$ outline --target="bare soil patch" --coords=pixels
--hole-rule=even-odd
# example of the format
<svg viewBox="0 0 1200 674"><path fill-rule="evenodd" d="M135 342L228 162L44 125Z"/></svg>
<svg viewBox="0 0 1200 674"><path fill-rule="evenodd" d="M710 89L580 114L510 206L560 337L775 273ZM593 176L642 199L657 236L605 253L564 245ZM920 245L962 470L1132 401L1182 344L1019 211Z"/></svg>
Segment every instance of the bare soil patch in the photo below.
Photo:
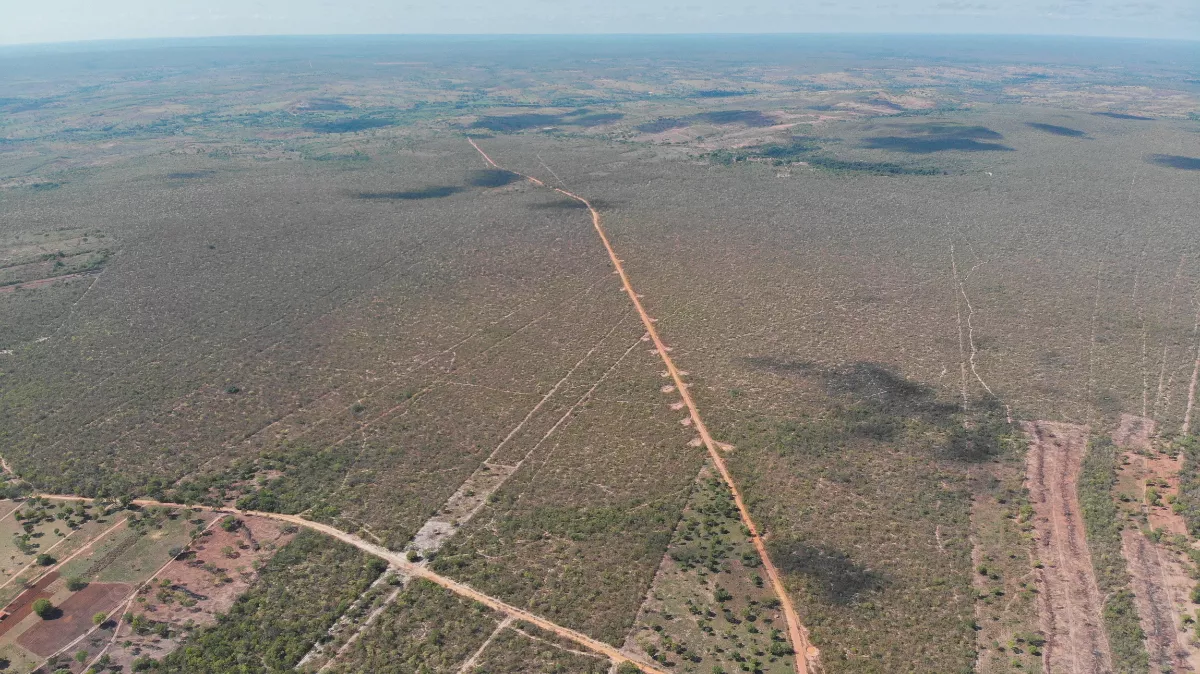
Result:
<svg viewBox="0 0 1200 674"><path fill-rule="evenodd" d="M18 644L41 657L48 657L92 628L92 616L99 612L110 614L132 590L132 586L124 583L91 583L82 590L73 594L59 606L61 617L37 623L16 639Z"/></svg>
<svg viewBox="0 0 1200 674"><path fill-rule="evenodd" d="M1031 439L1026 466L1026 480L1035 512L1035 526L1038 558L1044 567L1037 576L1042 589L1039 599L1040 624L1047 639L1043 653L1043 663L1046 672L1112 672L1111 656L1101 614L1103 604L1093 570L1078 501L1077 483L1088 440L1088 427L1044 420L1025 423L1025 430Z"/></svg>
<svg viewBox="0 0 1200 674"><path fill-rule="evenodd" d="M1122 449L1148 451L1152 449L1151 440L1156 431L1156 422L1149 418L1125 413L1120 416L1119 427L1112 433L1112 438L1115 444Z"/></svg>
<svg viewBox="0 0 1200 674"><path fill-rule="evenodd" d="M1128 564L1132 586L1151 663L1161 671L1171 671L1177 668L1186 671L1192 669L1187 664L1188 650L1180 640L1180 626L1175 617L1179 610L1188 608L1176 601L1178 578L1172 578L1171 567L1162 550L1148 540L1140 530L1126 527L1122 532L1122 552ZM1185 594L1188 577L1183 575Z"/></svg>
<svg viewBox="0 0 1200 674"><path fill-rule="evenodd" d="M4 608L5 612L9 613L9 616L0 622L0 635L1 637L32 612L32 605L38 598L49 598L52 594L45 589L59 577L58 572L52 572L41 579L32 586L26 589Z"/></svg>

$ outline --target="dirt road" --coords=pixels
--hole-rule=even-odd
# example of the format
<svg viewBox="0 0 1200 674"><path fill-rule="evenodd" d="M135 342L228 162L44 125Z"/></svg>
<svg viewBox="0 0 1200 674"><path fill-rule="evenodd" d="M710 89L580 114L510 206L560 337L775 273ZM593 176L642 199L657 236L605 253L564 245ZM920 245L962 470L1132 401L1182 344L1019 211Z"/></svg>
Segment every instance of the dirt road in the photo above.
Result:
<svg viewBox="0 0 1200 674"><path fill-rule="evenodd" d="M595 231L603 244L628 296L632 302L687 409L691 419L711 458L732 493L743 523L750 530L750 536L781 605L786 619L790 640L797 654L795 661L797 674L806 674L810 666L816 670L819 652L809 641L807 633L782 582L780 574L768 555L764 542L724 461L719 448L707 429L683 379L681 373L669 355L669 349L662 340L652 319L646 311L603 227L600 214L587 199L563 189L549 186L537 179L502 167L489 157L472 139L468 138L470 143L492 167L519 175L538 186L551 189L584 205L589 211Z"/></svg>
<svg viewBox="0 0 1200 674"><path fill-rule="evenodd" d="M141 507L164 506L174 508L189 508L210 512L252 517L261 517L289 523L328 535L363 551L386 560L403 574L428 580L457 594L479 602L507 616L528 622L609 658L618 664L627 661L632 663L648 674L667 674L666 672L635 658L616 648L572 629L564 627L451 579L440 575L418 564L408 561L405 556L328 525L308 520L298 516L267 512L167 503L144 499L137 499L132 502ZM93 501L89 498L65 495L44 495L40 497L55 500L80 501Z"/></svg>
<svg viewBox="0 0 1200 674"><path fill-rule="evenodd" d="M1038 579L1043 589L1038 598L1041 627L1047 638L1043 659L1046 672L1080 674L1113 671L1110 650L1102 620L1103 602L1095 579L1077 495L1077 485L1088 438L1088 427L1069 424L1034 420L1023 425L1032 442L1027 456L1026 479L1036 514L1037 551L1044 568L1039 570Z"/></svg>

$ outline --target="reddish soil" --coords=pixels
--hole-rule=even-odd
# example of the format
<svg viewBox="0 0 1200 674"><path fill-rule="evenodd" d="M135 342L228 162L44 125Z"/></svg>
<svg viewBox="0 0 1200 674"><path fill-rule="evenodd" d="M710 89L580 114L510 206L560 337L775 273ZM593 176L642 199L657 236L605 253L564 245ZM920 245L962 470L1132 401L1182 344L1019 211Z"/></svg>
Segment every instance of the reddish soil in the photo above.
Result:
<svg viewBox="0 0 1200 674"><path fill-rule="evenodd" d="M92 583L70 596L59 608L63 612L59 618L37 623L18 637L18 644L41 657L49 657L93 627L92 618L98 612L111 613L134 587L123 583Z"/></svg>
<svg viewBox="0 0 1200 674"><path fill-rule="evenodd" d="M1121 415L1119 426L1112 434L1112 439L1118 447L1129 450L1151 451L1152 447L1151 440L1156 431L1156 422L1148 418L1125 413Z"/></svg>
<svg viewBox="0 0 1200 674"><path fill-rule="evenodd" d="M1171 574L1163 551L1149 541L1139 529L1126 528L1121 532L1123 554L1126 558L1131 576L1131 583L1143 630L1146 635L1146 645L1152 666L1161 671L1187 671L1191 668L1187 664L1188 650L1178 639L1180 632L1174 617L1177 604L1174 588L1169 581Z"/></svg>
<svg viewBox="0 0 1200 674"><path fill-rule="evenodd" d="M1062 423L1036 421L1023 424L1032 441L1027 457L1026 479L1035 511L1036 546L1039 559L1045 567L1038 571L1040 623L1047 640L1043 658L1045 672L1112 672L1111 655L1101 616L1103 602L1097 587L1077 498L1077 483L1088 438L1088 427Z"/></svg>
<svg viewBox="0 0 1200 674"><path fill-rule="evenodd" d="M32 612L32 604L39 598L50 598L52 594L44 590L59 577L59 573L55 571L48 574L42 578L35 584L25 590L3 609L11 615L0 622L0 636L4 635L13 627Z"/></svg>
<svg viewBox="0 0 1200 674"><path fill-rule="evenodd" d="M1181 636L1184 628L1178 616L1193 612L1187 598L1193 582L1187 571L1187 564L1180 552L1152 542L1137 528L1128 527L1122 531L1122 551L1130 571L1132 588L1146 640L1146 646L1152 665L1160 671L1192 671L1200 658L1189 650ZM1169 498L1178 493L1178 474L1183 457L1173 459L1155 451L1151 442L1155 429L1153 420L1122 414L1120 426L1113 434L1113 441L1125 451L1125 465L1120 470L1128 494L1137 497L1152 529L1161 529L1171 534L1186 535L1186 523L1167 504ZM1161 499L1157 507L1146 501L1146 481L1153 481Z"/></svg>
<svg viewBox="0 0 1200 674"><path fill-rule="evenodd" d="M244 517L243 526L230 533L216 526L190 547L195 552L185 558L172 561L140 594L146 600L136 611L157 622L165 622L179 627L190 621L199 626L214 624L217 614L226 612L257 577L257 568L295 536L283 533L288 524L262 518ZM175 638L163 639L155 635L136 635L127 623L120 627L119 642L130 641L130 647L126 648L120 643L114 644L107 652L115 664L129 666L137 656L134 649L160 659L180 645Z"/></svg>

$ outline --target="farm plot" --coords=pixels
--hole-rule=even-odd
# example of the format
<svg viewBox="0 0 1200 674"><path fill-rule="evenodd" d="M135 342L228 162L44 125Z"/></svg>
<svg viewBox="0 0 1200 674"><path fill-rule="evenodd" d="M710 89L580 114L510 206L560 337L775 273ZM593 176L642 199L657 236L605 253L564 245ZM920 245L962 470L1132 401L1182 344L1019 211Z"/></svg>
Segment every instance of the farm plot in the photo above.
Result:
<svg viewBox="0 0 1200 674"><path fill-rule="evenodd" d="M100 529L71 550L63 550L62 556L37 583L29 587L5 608L13 615L4 622L0 645L6 657L25 671L31 671L41 663L66 651L89 653L102 645L99 637L83 638L96 633L95 617L102 613L106 618L131 599L134 589L171 558L166 547L183 548L192 536L191 524L177 513L166 509L122 510L114 506L105 507L77 501L49 501L69 521L68 509L76 517L84 516L86 509L96 508L98 517L86 523ZM44 616L28 615L36 598L49 600L51 608ZM27 510L36 514L48 500L44 498L27 501Z"/></svg>
<svg viewBox="0 0 1200 674"><path fill-rule="evenodd" d="M51 571L103 537L119 519L120 515L106 515L104 509L93 507L89 504L59 503L31 499L18 502L0 501L0 514L6 515L0 522L0 601L11 601L26 584Z"/></svg>

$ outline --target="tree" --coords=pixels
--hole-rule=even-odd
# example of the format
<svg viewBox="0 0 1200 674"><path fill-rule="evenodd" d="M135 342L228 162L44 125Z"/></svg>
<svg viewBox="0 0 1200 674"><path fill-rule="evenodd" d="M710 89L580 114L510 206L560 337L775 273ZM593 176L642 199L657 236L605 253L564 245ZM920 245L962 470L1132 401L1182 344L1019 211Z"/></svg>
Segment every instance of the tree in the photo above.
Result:
<svg viewBox="0 0 1200 674"><path fill-rule="evenodd" d="M74 657L76 661L82 664L88 659L88 650L80 650L76 652Z"/></svg>
<svg viewBox="0 0 1200 674"><path fill-rule="evenodd" d="M92 616L92 620L93 624L98 627L104 624L107 620L107 615L103 612L98 612Z"/></svg>
<svg viewBox="0 0 1200 674"><path fill-rule="evenodd" d="M641 670L637 665L630 661L625 661L620 664L616 670L617 674L640 674Z"/></svg>
<svg viewBox="0 0 1200 674"><path fill-rule="evenodd" d="M50 619L54 614L56 609L48 599L40 598L33 603L32 608L33 612L44 620Z"/></svg>
<svg viewBox="0 0 1200 674"><path fill-rule="evenodd" d="M79 577L70 577L66 582L67 589L73 592L81 590L87 587L88 583Z"/></svg>
<svg viewBox="0 0 1200 674"><path fill-rule="evenodd" d="M41 566L50 566L56 563L56 559L50 555L45 553L37 554L36 563Z"/></svg>

